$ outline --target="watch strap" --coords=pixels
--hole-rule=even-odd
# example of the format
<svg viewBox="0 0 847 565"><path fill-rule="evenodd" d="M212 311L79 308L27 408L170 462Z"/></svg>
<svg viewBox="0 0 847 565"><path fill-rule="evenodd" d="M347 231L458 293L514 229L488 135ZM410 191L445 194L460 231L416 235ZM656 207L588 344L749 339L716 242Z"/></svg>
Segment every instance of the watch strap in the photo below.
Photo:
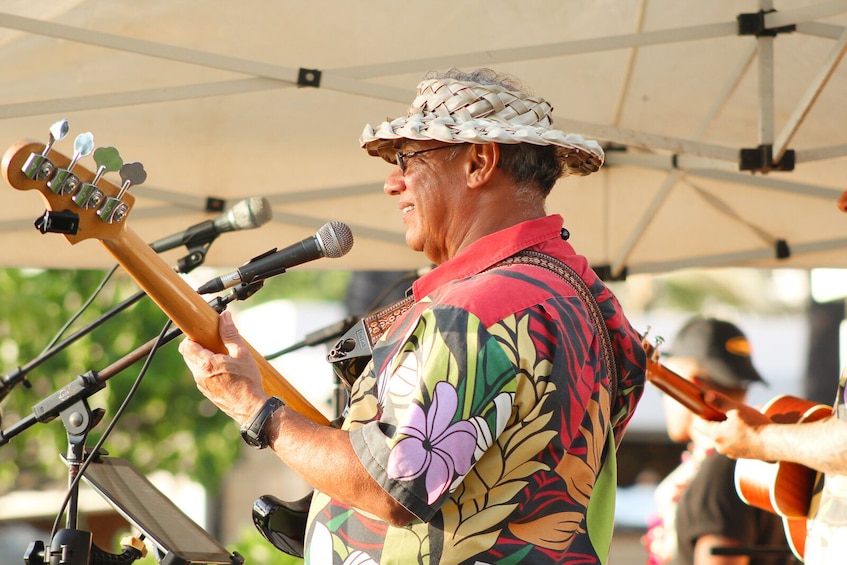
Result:
<svg viewBox="0 0 847 565"><path fill-rule="evenodd" d="M279 397L270 397L254 415L250 420L241 427L241 435L244 441L252 447L259 449L265 449L269 444L266 429L268 422L278 408L286 405Z"/></svg>

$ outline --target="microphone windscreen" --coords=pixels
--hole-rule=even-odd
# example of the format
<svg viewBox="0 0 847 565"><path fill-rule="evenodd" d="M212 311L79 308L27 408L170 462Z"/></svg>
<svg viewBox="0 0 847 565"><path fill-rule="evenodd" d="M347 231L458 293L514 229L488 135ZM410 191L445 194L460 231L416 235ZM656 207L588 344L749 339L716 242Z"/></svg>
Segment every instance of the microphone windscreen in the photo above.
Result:
<svg viewBox="0 0 847 565"><path fill-rule="evenodd" d="M333 258L337 258L342 256L349 252L353 245L353 236L349 226L339 221L333 221L327 223L319 229L316 235L324 257Z"/></svg>
<svg viewBox="0 0 847 565"><path fill-rule="evenodd" d="M272 218L272 208L270 203L265 197L253 197L237 202L222 218L226 226L218 226L224 231L231 231L243 229L253 229L265 224Z"/></svg>

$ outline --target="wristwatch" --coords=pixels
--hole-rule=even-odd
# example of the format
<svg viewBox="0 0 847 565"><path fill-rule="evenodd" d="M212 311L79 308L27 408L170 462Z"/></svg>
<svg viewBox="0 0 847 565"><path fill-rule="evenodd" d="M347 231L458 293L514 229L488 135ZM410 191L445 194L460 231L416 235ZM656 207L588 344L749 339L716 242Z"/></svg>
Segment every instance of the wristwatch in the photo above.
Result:
<svg viewBox="0 0 847 565"><path fill-rule="evenodd" d="M286 405L283 401L277 397L270 397L250 420L241 427L241 435L244 441L249 445L257 449L263 449L268 447L269 441L265 429L269 420L277 409Z"/></svg>

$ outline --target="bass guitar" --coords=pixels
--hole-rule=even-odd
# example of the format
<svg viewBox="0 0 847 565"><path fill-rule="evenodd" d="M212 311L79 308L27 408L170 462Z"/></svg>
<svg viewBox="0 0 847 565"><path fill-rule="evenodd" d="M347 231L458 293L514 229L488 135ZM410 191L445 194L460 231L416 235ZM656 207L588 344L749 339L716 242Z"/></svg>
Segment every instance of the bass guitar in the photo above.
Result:
<svg viewBox="0 0 847 565"><path fill-rule="evenodd" d="M75 139L73 157L69 158L54 149L53 145L67 135L68 123L63 120L52 124L48 144L25 140L17 142L6 151L0 165L0 173L9 185L18 190L33 190L41 194L47 208L34 224L43 233L61 233L72 245L87 239L97 239L183 333L212 351L226 353L218 332L218 313L144 242L128 226L126 221L134 204L134 198L128 188L142 183L147 176L140 163L124 163L114 147L94 149L92 134L82 134ZM294 555L301 554L305 520L307 500L287 503L274 499L282 510L265 513L269 524L278 529L272 537L259 528L275 546ZM261 372L263 389L270 395L280 397L289 407L318 424L329 425L329 420L301 394L260 354L251 345L245 344ZM97 168L95 173L78 163L93 152ZM105 172L120 171L122 185L118 187L104 177ZM279 519L287 512L297 516L293 528L280 524ZM259 518L254 503L254 521Z"/></svg>
<svg viewBox="0 0 847 565"><path fill-rule="evenodd" d="M738 495L747 504L778 515L782 518L787 541L792 551L799 559L803 559L808 518L815 512L812 503L820 473L799 464L785 461L769 462L750 459L738 459L735 468L735 484ZM659 353L656 347L643 338L642 344L647 354L647 379L660 390L700 417L712 421L724 421L727 415L704 401L706 391L690 381L680 376L659 362ZM795 423L816 421L831 415L833 410L828 406L787 395L780 395L772 400L759 410L773 421L779 423Z"/></svg>
<svg viewBox="0 0 847 565"><path fill-rule="evenodd" d="M87 239L97 239L136 282L185 334L212 351L223 353L227 352L218 334L218 314L195 290L161 259L155 251L127 226L127 219L135 202L129 188L142 182L146 176L140 163L124 164L115 148L100 148L94 152L94 161L98 165L96 174L78 163L93 151L93 136L82 134L75 141L73 158L69 158L54 149L52 145L67 133L67 121L53 124L49 144L24 139L12 145L2 157L2 177L16 190L34 190L42 196L48 210L35 223L42 233L61 233L72 245ZM288 406L316 423L329 424L328 419L303 396L260 354L248 344L248 349L260 368L263 388L268 394L280 397ZM118 170L123 184L119 187L103 177L106 172Z"/></svg>

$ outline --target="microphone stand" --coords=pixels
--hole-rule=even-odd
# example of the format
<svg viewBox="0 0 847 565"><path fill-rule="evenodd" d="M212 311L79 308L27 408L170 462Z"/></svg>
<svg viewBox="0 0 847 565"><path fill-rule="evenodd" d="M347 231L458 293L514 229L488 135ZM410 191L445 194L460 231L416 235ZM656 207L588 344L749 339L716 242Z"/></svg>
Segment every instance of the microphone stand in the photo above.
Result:
<svg viewBox="0 0 847 565"><path fill-rule="evenodd" d="M5 430L0 430L0 446L4 445L17 435L39 422L46 423L60 416L68 434L68 452L66 458L69 469L69 500L67 510L66 528L58 530L52 540L48 554L43 541L33 541L24 555L26 565L89 565L123 563L130 563L141 557L141 551L130 547L120 555L111 554L93 546L91 532L78 530L78 476L83 465L88 457L97 457L100 453L86 453L85 442L89 433L100 421L105 413L103 409L91 410L87 399L105 387L107 381L128 367L149 354L154 348L171 341L183 332L178 328L173 328L159 338L154 338L100 371L89 371L36 404L29 415ZM214 298L209 304L220 313L234 300L246 300L262 287L262 281L234 288L228 296Z"/></svg>
<svg viewBox="0 0 847 565"><path fill-rule="evenodd" d="M54 346L43 352L39 356L22 367L18 367L9 374L0 377L0 403L6 397L17 384L22 384L27 388L32 387L26 377L30 372L54 356L79 339L97 328L124 310L135 304L146 295L145 291L140 291L111 309L86 326L78 330ZM206 252L214 239L214 237L208 241L200 242L193 242L189 250L189 254L179 260L177 269L178 273L186 274L201 264L205 260Z"/></svg>
<svg viewBox="0 0 847 565"><path fill-rule="evenodd" d="M265 356L266 359L271 360L283 355L307 346L313 346L329 342L342 336L346 333L357 323L366 316L374 312L397 287L420 276L420 270L406 272L382 292L372 301L366 309L366 313L361 316L349 316L338 322L332 324L308 334L300 341L276 352Z"/></svg>
<svg viewBox="0 0 847 565"><path fill-rule="evenodd" d="M304 347L319 345L338 338L343 335L353 327L361 318L353 316L348 316L342 320L320 329L306 335L304 339L283 349L265 356L266 359L271 360L283 355Z"/></svg>

